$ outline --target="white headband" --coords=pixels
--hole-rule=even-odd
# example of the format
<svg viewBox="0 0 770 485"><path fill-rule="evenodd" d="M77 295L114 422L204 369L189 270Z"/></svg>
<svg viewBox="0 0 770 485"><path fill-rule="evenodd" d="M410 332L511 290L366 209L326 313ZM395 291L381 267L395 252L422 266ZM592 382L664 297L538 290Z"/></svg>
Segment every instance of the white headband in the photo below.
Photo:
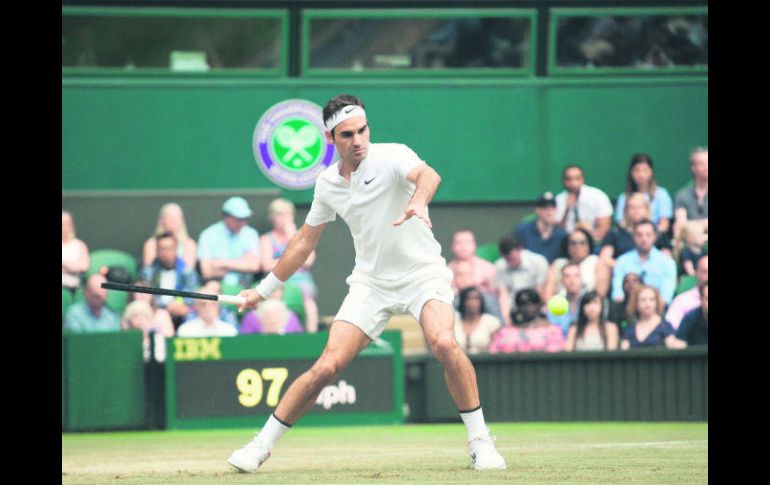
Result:
<svg viewBox="0 0 770 485"><path fill-rule="evenodd" d="M362 107L358 105L348 105L343 107L330 117L328 121L326 121L325 126L330 132L340 123L350 118L358 116L366 117L366 113Z"/></svg>

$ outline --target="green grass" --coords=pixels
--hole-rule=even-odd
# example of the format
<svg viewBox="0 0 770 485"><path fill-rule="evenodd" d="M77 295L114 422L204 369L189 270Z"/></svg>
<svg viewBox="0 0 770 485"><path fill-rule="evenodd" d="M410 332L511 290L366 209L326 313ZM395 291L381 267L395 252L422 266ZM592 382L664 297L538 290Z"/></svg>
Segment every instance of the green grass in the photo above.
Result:
<svg viewBox="0 0 770 485"><path fill-rule="evenodd" d="M568 484L667 484L708 483L708 423L491 423L492 434L497 436L496 445L508 464L507 470L482 472L470 470L465 429L462 424L332 427L302 427L301 423L285 435L273 451L272 456L255 475L236 473L225 461L231 452L251 438L253 430L215 430L62 434L62 484L160 484L297 484L320 483L348 484L433 483L489 483L503 481L531 484L563 483Z"/></svg>

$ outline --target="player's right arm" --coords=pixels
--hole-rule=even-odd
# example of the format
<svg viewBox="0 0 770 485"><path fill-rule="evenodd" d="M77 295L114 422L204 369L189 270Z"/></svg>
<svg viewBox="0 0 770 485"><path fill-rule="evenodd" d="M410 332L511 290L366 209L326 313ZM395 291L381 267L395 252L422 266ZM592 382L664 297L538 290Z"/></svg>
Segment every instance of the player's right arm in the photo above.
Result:
<svg viewBox="0 0 770 485"><path fill-rule="evenodd" d="M315 226L304 224L289 242L285 251L272 270L272 274L283 283L301 267L316 248L321 234L326 226L326 222ZM255 309L260 302L266 300L254 289L247 289L238 294L246 299L245 303L239 308L239 313L248 308Z"/></svg>

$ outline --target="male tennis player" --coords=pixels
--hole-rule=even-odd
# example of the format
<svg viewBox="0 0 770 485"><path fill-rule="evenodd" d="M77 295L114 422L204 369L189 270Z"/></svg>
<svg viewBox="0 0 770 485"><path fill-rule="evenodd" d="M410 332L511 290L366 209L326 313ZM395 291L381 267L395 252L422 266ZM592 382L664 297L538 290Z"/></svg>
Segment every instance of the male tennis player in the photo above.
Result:
<svg viewBox="0 0 770 485"><path fill-rule="evenodd" d="M475 370L454 338L454 321L452 277L432 232L427 206L441 182L440 176L410 149L402 144L370 144L370 132L363 103L354 95L340 95L330 100L323 110L327 141L334 144L341 158L318 176L311 208L303 226L293 238L271 273L254 289L240 292L247 301L239 309L255 308L286 281L305 261L314 249L325 226L339 214L350 228L356 253L354 270L347 279L349 291L334 319L324 351L311 368L292 383L257 436L230 456L227 462L242 472L255 472L268 458L275 443L293 424L313 407L321 390L382 332L392 313L410 312L419 321L432 353L444 367L447 387L467 428L472 467L479 470L506 468L505 461L495 448L485 423L479 399Z"/></svg>

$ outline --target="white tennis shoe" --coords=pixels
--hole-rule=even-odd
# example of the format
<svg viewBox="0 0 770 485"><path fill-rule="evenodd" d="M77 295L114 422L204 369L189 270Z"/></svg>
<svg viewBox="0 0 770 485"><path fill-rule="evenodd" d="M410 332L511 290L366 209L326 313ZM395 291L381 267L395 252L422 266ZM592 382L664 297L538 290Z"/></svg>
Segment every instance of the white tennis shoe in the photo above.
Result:
<svg viewBox="0 0 770 485"><path fill-rule="evenodd" d="M255 473L258 469L270 456L271 451L254 437L249 443L234 451L226 462L235 468L240 472L249 473Z"/></svg>
<svg viewBox="0 0 770 485"><path fill-rule="evenodd" d="M496 437L486 434L477 436L471 439L468 443L470 450L470 455L472 460L471 467L477 470L491 470L506 469L506 464L504 458L498 453L493 443Z"/></svg>

